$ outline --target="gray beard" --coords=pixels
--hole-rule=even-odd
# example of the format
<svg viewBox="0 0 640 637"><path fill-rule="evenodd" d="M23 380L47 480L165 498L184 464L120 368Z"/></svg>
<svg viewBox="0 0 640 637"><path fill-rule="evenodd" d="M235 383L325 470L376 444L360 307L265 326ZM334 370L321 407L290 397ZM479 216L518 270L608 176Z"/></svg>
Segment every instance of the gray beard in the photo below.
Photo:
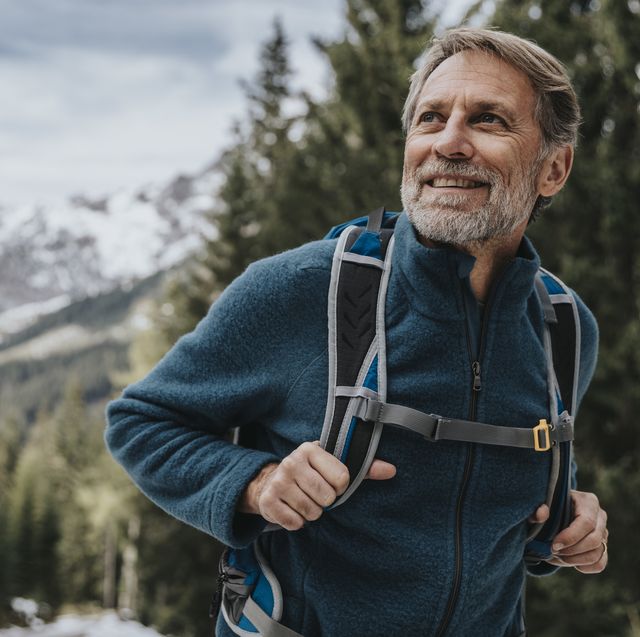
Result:
<svg viewBox="0 0 640 637"><path fill-rule="evenodd" d="M506 187L501 175L494 171L460 162L442 160L426 162L410 175L403 175L401 195L403 205L409 219L419 235L436 242L456 245L483 244L493 239L510 236L518 226L529 217L537 196L534 180L540 165L536 160L531 168L530 176L519 174L510 187ZM462 194L432 194L427 202L422 200L422 193L426 176L435 173L454 174L460 178L473 179L489 184L489 196L486 202L475 210L465 211L461 209L467 198Z"/></svg>

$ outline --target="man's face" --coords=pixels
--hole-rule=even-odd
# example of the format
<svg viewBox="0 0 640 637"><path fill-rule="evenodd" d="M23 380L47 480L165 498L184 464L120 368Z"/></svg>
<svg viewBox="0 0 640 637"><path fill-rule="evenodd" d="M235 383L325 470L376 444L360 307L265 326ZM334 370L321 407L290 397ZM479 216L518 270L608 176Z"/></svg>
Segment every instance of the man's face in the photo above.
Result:
<svg viewBox="0 0 640 637"><path fill-rule="evenodd" d="M416 111L406 139L402 192L403 205L419 235L435 241L460 245L482 242L499 237L508 237L524 228L538 194L537 179L541 163L538 159L541 135L534 114L536 96L525 74L498 58L482 52L466 51L449 58L439 65L427 80L418 99Z"/></svg>

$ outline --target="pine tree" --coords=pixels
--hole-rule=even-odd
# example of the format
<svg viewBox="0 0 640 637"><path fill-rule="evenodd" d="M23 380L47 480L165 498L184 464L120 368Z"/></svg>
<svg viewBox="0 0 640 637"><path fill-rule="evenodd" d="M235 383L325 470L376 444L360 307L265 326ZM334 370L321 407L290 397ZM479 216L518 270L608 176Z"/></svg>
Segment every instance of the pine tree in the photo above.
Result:
<svg viewBox="0 0 640 637"><path fill-rule="evenodd" d="M399 193L403 152L401 113L414 63L433 25L424 17L423 2L394 2L387 0L350 0L347 4L347 26L344 36L335 42L314 41L328 62L334 78L330 95L326 100L315 101L306 95L307 113L299 123L302 131L299 142L292 147L290 161L283 165L284 173L273 216L257 238L266 244L266 253L284 249L323 237L331 226L382 205L400 210Z"/></svg>
<svg viewBox="0 0 640 637"><path fill-rule="evenodd" d="M248 264L279 249L280 243L267 240L265 229L273 225L282 193L287 186L287 177L294 144L289 138L289 131L296 118L286 112L294 99L290 87L291 71L287 53L288 43L280 21L276 20L273 26L273 35L262 47L260 69L253 83L243 83L249 104L248 123L243 126L237 124L235 128L237 143L223 155L219 163L225 179L219 194L222 206L214 218L219 231L219 238L210 245L210 257L208 262L219 284L225 285L243 271Z"/></svg>
<svg viewBox="0 0 640 637"><path fill-rule="evenodd" d="M327 56L335 77L335 88L330 100L316 108L317 123L313 121L321 140L324 135L328 143L321 149L331 154L326 159L319 153L322 160L341 169L334 177L334 188L345 201L337 202L339 219L351 210L365 211L383 204L392 209L400 209L399 192L403 159L404 142L401 127L401 115L408 88L408 80L414 69L414 65L433 29L433 25L425 16L425 3L411 0L396 2L388 0L348 0L347 5L348 30L340 41L329 43L317 42L318 47Z"/></svg>
<svg viewBox="0 0 640 637"><path fill-rule="evenodd" d="M56 505L55 481L51 479L56 470L55 461L51 453L53 448L51 429L42 415L33 428L28 442L21 453L16 466L12 489L9 494L7 512L7 540L10 552L7 568L8 591L11 596L30 596L55 608L62 598L62 592L58 578L58 564L55 548L59 535L60 512Z"/></svg>
<svg viewBox="0 0 640 637"><path fill-rule="evenodd" d="M2 625L4 617L4 609L8 606L10 581L8 569L12 553L8 535L8 504L13 481L13 476L19 448L21 442L20 433L23 429L23 425L18 418L8 417L0 421L0 625Z"/></svg>

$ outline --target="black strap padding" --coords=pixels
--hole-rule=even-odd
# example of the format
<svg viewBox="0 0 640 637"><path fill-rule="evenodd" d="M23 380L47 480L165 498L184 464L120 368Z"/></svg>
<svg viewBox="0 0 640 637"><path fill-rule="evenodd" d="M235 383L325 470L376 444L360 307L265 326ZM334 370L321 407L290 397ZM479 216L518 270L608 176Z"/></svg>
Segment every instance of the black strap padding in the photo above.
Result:
<svg viewBox="0 0 640 637"><path fill-rule="evenodd" d="M365 357L376 335L376 320L379 290L382 277L382 270L365 264L342 261L336 296L336 386L354 386L363 366ZM334 411L330 430L327 439L326 448L330 453L334 451L342 424L349 402L349 398L336 396L334 404ZM352 436L351 444L356 443L354 450L348 452L349 462L355 467L356 458L360 456L358 441L363 436L370 437L370 431ZM381 252L384 259L394 229L386 229L379 232L381 243ZM365 229L360 227L348 236L345 249L349 250ZM382 207L380 217L381 223L384 211ZM363 428L358 425L355 430Z"/></svg>
<svg viewBox="0 0 640 637"><path fill-rule="evenodd" d="M560 474L556 483L550 505L550 516L535 535L535 541L550 544L558 533L569 526L573 517L573 507L570 493L571 442L560 443ZM534 550L533 560L531 554L525 553L525 559L529 559L532 563L536 563Z"/></svg>
<svg viewBox="0 0 640 637"><path fill-rule="evenodd" d="M560 451L561 457L560 461L561 471L565 470L565 475L560 475L554 492L550 509L551 514L547 524L552 525L549 529L542 528L539 537L549 537L550 540L561 530L565 528L570 524L572 517L572 503L570 498L566 497L567 489L570 489L570 483L571 449L571 443L567 442L560 445ZM561 511L561 504L565 504L564 505Z"/></svg>
<svg viewBox="0 0 640 637"><path fill-rule="evenodd" d="M557 323L549 325L552 349L553 364L563 404L566 410L573 415L575 408L573 404L573 394L574 378L578 371L575 367L576 353L576 331L575 318L572 305L568 303L559 303L554 306L557 318Z"/></svg>
<svg viewBox="0 0 640 637"><path fill-rule="evenodd" d="M346 458L344 461L349 471L350 481L354 479L365 462L375 423L364 421L358 418L354 427Z"/></svg>
<svg viewBox="0 0 640 637"><path fill-rule="evenodd" d="M355 382L376 331L376 309L382 270L351 262L343 262L338 286L336 310L336 342L338 359L336 381L337 385L351 385Z"/></svg>
<svg viewBox="0 0 640 637"><path fill-rule="evenodd" d="M338 396L335 400L334 405L334 410L332 424L327 440L325 449L332 454L335 448L340 430L340 426L344 418L350 399L347 397Z"/></svg>

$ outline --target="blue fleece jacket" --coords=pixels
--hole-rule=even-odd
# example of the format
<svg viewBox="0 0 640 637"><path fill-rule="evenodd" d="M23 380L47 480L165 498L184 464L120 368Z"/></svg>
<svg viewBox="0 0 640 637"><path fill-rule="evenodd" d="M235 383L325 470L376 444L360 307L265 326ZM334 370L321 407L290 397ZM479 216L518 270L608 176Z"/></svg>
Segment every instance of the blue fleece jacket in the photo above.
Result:
<svg viewBox="0 0 640 637"><path fill-rule="evenodd" d="M349 501L296 532L260 533L265 523L257 516L235 513L236 505L247 484L265 464L283 458L304 441L320 438L327 394L327 298L334 241L319 241L254 264L222 294L194 332L182 338L145 379L127 388L122 397L109 405L106 437L109 448L143 492L167 512L234 547L244 546L257 538L281 584L284 598L283 623L307 637L435 636L510 637L521 634L519 604L525 570L523 560L528 518L546 498L550 454L521 449L445 441L430 443L410 431L386 428L376 456L397 466L397 475L388 481L365 481ZM386 310L387 336L388 401L431 413L467 420L473 395L473 342L478 346L483 385L477 396L476 420L504 426L531 426L550 416L542 335L542 312L533 286L539 260L527 239L494 286L490 303L484 308L485 331L480 340L478 318L468 322L469 275L475 259L449 248L428 249L418 242L405 214L398 221ZM589 310L577 298L582 330L579 400L584 394L596 364L597 326ZM225 440L229 428L252 426L258 450L238 447ZM219 619L217 634L226 637L234 634Z"/></svg>

